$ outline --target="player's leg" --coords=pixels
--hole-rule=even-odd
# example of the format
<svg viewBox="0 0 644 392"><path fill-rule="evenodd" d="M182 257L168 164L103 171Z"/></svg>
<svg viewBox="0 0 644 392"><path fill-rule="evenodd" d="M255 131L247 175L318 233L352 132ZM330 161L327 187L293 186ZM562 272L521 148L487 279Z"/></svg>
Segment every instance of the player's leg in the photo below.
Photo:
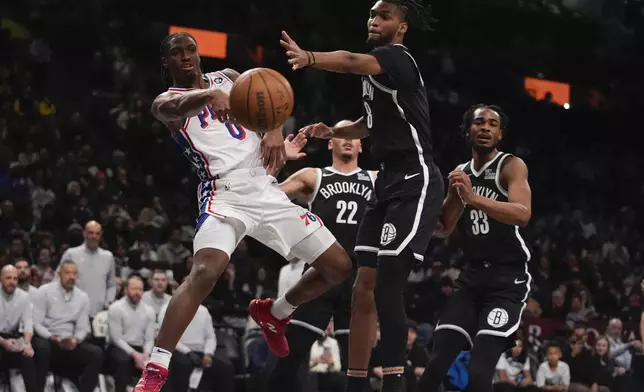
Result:
<svg viewBox="0 0 644 392"><path fill-rule="evenodd" d="M349 346L350 326L352 303L353 286L356 279L357 272L354 267L354 270L349 278L332 290L334 305L333 321L334 331L334 337L338 343L340 351L341 365L341 370L346 373L349 363Z"/></svg>
<svg viewBox="0 0 644 392"><path fill-rule="evenodd" d="M249 307L250 315L263 329L269 347L278 357L283 357L289 354L289 346L284 333L289 320L292 314L298 306L316 298L343 281L351 272L351 261L345 250L336 242L334 236L324 227L322 227L292 248L292 255L305 260L313 258L312 268L307 270L296 284L288 290L286 294L274 301L270 299L264 300L253 300Z"/></svg>
<svg viewBox="0 0 644 392"><path fill-rule="evenodd" d="M469 381L467 390L470 392L493 392L492 382L496 366L502 353L510 347L509 342L509 338L501 336L487 335L480 334L475 337L468 370L468 379Z"/></svg>
<svg viewBox="0 0 644 392"><path fill-rule="evenodd" d="M439 391L447 372L461 351L471 350L472 344L471 331L476 331L477 319L477 312L475 300L476 294L472 292L468 283L468 277L464 271L457 281L454 292L446 304L432 338L433 344L428 363L418 385L418 391L435 392Z"/></svg>
<svg viewBox="0 0 644 392"><path fill-rule="evenodd" d="M378 261L377 254L379 250L381 229L385 218L386 206L375 201L369 205L361 222L357 237L355 251L358 257L358 271L353 287L350 326L349 345L349 357L347 373L347 392L363 392L368 385L368 372L371 353L376 340L377 326L377 315L375 299L375 291Z"/></svg>
<svg viewBox="0 0 644 392"><path fill-rule="evenodd" d="M207 214L194 236L194 264L187 279L178 288L168 305L166 315L170 316L163 319L150 360L150 364L144 373L135 390L137 392L156 391L157 386L165 381L172 353L177 343L194 316L200 304L212 290L218 279L227 267L230 257L240 239L242 238L246 229L242 222L233 218L227 218L225 221Z"/></svg>
<svg viewBox="0 0 644 392"><path fill-rule="evenodd" d="M277 358L275 367L270 375L268 383L268 392L298 392L303 390L299 377L303 369L308 371L308 366L312 344L318 339L325 336L325 331L333 313L333 296L336 292L332 290L297 308L293 314L293 317L286 331L286 337L289 343L290 349L289 356Z"/></svg>
<svg viewBox="0 0 644 392"><path fill-rule="evenodd" d="M403 377L406 360L406 342L408 330L406 320L404 292L410 270L415 265L422 262L430 239L438 221L444 196L442 179L437 168L433 167L428 170L426 166L424 175L408 178L400 173L390 174L391 180L387 186L398 190L391 193L384 225L382 230L380 248L378 255L378 272L376 282L375 296L381 335L380 346L384 355L382 392L400 392L403 388Z"/></svg>
<svg viewBox="0 0 644 392"><path fill-rule="evenodd" d="M481 299L483 304L478 321L478 332L475 340L469 367L469 390L473 392L492 392L491 384L495 369L495 363L502 353L514 344L514 335L520 324L522 312L526 305L526 301L529 293L531 277L527 271L527 267L520 264L516 267L508 266L504 268L485 267L488 273L482 272L483 277L487 275L485 290L485 297Z"/></svg>
<svg viewBox="0 0 644 392"><path fill-rule="evenodd" d="M258 228L248 234L285 257L290 255L305 260L312 260L311 266L294 286L290 288L286 294L274 301L272 299L252 301L249 307L250 316L263 328L269 348L279 357L288 355L289 350L288 343L284 335L288 319L298 306L314 299L346 279L351 272L352 266L351 260L347 253L337 242L335 238L316 215L290 202L284 193L273 187L269 187L262 196L262 220Z"/></svg>

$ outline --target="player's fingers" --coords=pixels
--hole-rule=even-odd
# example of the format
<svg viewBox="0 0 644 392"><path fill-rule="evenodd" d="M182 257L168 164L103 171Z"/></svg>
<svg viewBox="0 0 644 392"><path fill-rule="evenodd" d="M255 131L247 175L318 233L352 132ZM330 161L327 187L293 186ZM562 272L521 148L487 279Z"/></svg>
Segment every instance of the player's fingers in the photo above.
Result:
<svg viewBox="0 0 644 392"><path fill-rule="evenodd" d="M289 48L290 50L290 45L285 41L284 40L280 40L280 45L288 50Z"/></svg>
<svg viewBox="0 0 644 392"><path fill-rule="evenodd" d="M295 136L294 134L290 134L288 135L287 135L286 139L288 142L292 142Z"/></svg>
<svg viewBox="0 0 644 392"><path fill-rule="evenodd" d="M294 40L285 32L287 31L282 31L282 36L284 39L286 41L290 43L294 43Z"/></svg>
<svg viewBox="0 0 644 392"><path fill-rule="evenodd" d="M290 58L287 60L289 64L291 64L295 65L295 64L297 61L298 60L294 58Z"/></svg>
<svg viewBox="0 0 644 392"><path fill-rule="evenodd" d="M305 153L298 153L297 158L298 159L300 159L306 157L307 154Z"/></svg>

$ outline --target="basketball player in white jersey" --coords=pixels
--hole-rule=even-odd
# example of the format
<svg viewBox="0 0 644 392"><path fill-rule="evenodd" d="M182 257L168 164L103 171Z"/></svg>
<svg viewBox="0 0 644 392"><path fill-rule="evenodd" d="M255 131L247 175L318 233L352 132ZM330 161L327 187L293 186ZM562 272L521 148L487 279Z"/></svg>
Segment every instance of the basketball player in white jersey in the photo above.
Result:
<svg viewBox="0 0 644 392"><path fill-rule="evenodd" d="M297 257L306 260L314 260L312 266L292 289L276 300L256 300L250 303L250 314L264 331L268 345L279 356L288 356L289 348L284 333L291 315L298 305L313 299L343 281L351 273L351 259L317 216L292 203L279 188L275 178L267 174L265 167L272 171L282 164L286 153L281 129L268 132L263 136L234 124L228 114L229 106L228 95L238 72L229 69L205 74L201 72L196 40L188 33L177 33L166 37L161 48L163 65L173 79L173 87L156 98L152 106L152 114L167 126L187 157L196 168L201 181L197 194L200 211L194 239L194 264L188 278L178 289L169 304L150 360L134 392L158 392L166 381L172 352L200 304L213 288L217 280L228 265L230 256L241 239L248 234L287 258Z"/></svg>

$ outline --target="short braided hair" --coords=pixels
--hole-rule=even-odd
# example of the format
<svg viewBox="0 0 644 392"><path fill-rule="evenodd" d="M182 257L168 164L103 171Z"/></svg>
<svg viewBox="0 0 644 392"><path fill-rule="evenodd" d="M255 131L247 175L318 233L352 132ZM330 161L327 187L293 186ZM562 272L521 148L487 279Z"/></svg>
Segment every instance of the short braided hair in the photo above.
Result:
<svg viewBox="0 0 644 392"><path fill-rule="evenodd" d="M433 30L431 25L437 20L432 17L432 9L430 5L423 4L422 0L382 0L385 2L396 5L401 10L404 20L409 23L410 27L421 31Z"/></svg>
<svg viewBox="0 0 644 392"><path fill-rule="evenodd" d="M169 51L171 42L174 38L182 36L191 38L196 44L197 42L196 38L188 32L176 32L171 34L164 38L161 44L160 49L160 53L162 57L166 57ZM169 78L167 71L163 65L161 67L161 74L163 83L167 83Z"/></svg>
<svg viewBox="0 0 644 392"><path fill-rule="evenodd" d="M478 104L471 107L463 114L461 128L461 133L463 138L467 140L469 133L471 127L474 120L474 114L477 110L482 109L487 109L495 111L499 116L501 122L500 127L505 136L507 133L507 128L509 125L509 118L503 111L500 106L494 105L482 104Z"/></svg>

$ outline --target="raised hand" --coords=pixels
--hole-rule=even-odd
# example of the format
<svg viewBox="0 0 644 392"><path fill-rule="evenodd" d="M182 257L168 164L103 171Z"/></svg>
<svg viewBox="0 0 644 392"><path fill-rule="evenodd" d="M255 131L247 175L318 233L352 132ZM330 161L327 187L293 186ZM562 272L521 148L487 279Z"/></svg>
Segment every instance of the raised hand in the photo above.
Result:
<svg viewBox="0 0 644 392"><path fill-rule="evenodd" d="M284 31L282 31L282 40L280 40L280 44L286 49L286 54L288 58L288 63L292 65L292 70L297 70L312 65L314 59L311 53L306 51L302 50L294 40Z"/></svg>
<svg viewBox="0 0 644 392"><path fill-rule="evenodd" d="M331 139L333 136L333 130L329 127L323 123L315 123L317 124L312 124L305 127L301 128L299 132L308 135L306 136L322 139Z"/></svg>
<svg viewBox="0 0 644 392"><path fill-rule="evenodd" d="M302 133L298 133L297 135L292 134L288 135L284 142L285 148L285 160L295 160L300 159L306 156L306 153L301 152L301 151L307 143L307 139L306 134Z"/></svg>

